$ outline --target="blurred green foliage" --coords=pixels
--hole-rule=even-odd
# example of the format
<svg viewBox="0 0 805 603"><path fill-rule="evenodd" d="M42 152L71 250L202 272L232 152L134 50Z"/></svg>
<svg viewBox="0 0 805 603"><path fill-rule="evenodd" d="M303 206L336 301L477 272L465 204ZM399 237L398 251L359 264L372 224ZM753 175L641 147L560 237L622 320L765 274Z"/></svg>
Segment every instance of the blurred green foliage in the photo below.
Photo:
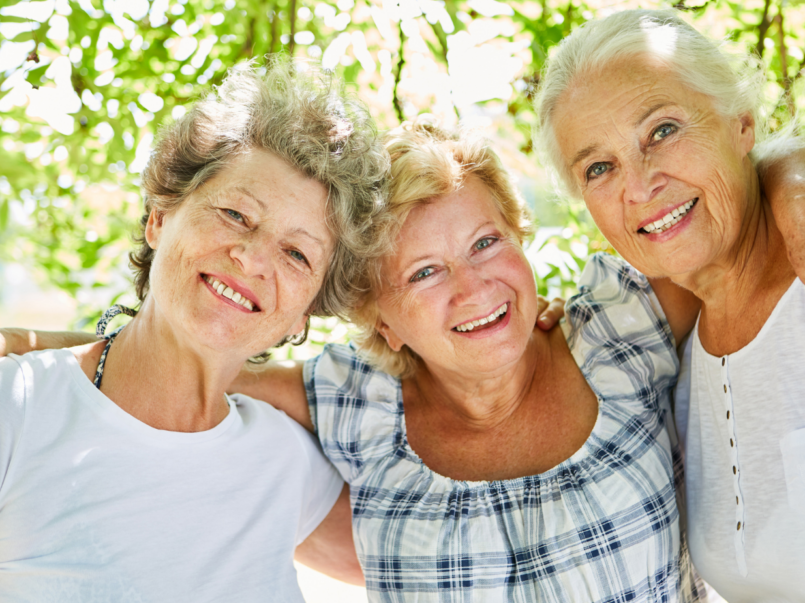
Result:
<svg viewBox="0 0 805 603"><path fill-rule="evenodd" d="M276 51L317 60L338 71L370 108L382 129L427 110L454 124L459 119L481 128L496 142L505 162L518 176L548 235L539 237L531 252L535 256L541 294L569 294L589 252L610 249L579 205L556 201L547 177L538 166L531 143L531 95L547 56L560 40L584 21L626 8L669 8L669 2L450 0L38 0L0 4L0 262L22 262L42 280L68 292L80 301L79 327L96 318L100 309L119 297L131 300L126 265L132 227L141 211L137 182L159 124L183 114L183 107L223 78L229 66ZM768 109L775 127L788 121L801 103L805 42L805 2L801 0L692 0L672 4L701 30L760 54L769 70ZM345 337L346 328L331 320L315 322L311 339L319 343Z"/></svg>

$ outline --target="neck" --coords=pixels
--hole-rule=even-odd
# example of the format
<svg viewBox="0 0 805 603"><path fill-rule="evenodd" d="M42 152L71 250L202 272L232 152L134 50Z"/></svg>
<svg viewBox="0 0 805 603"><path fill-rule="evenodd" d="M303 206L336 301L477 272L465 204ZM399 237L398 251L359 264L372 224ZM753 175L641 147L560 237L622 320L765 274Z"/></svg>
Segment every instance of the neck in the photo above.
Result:
<svg viewBox="0 0 805 603"><path fill-rule="evenodd" d="M736 294L742 294L741 299L751 302L745 295L752 293L763 280L763 275L768 274L781 254L786 255L784 242L777 228L768 204L761 199L758 180L753 171L749 189L750 201L742 218L741 229L734 243L728 248L713 262L691 273L672 279L679 285L691 291L702 300L705 306L718 304L726 298L736 299Z"/></svg>
<svg viewBox="0 0 805 603"><path fill-rule="evenodd" d="M531 338L524 354L518 361L491 374L477 374L457 373L423 365L411 379L410 383L416 391L416 403L424 405L428 411L448 415L451 422L458 420L467 430L488 431L505 422L528 397L538 366L547 366L545 355L550 353L547 338L541 333L535 333Z"/></svg>
<svg viewBox="0 0 805 603"><path fill-rule="evenodd" d="M749 204L737 240L720 258L695 272L672 280L691 291L703 301L699 329L700 339L710 354L721 355L737 351L754 339L782 295L796 276L788 258L785 243L775 222L769 205L760 196L755 177L753 195L754 202Z"/></svg>
<svg viewBox="0 0 805 603"><path fill-rule="evenodd" d="M194 432L211 429L225 418L228 412L225 393L227 387L238 373L245 359L234 359L207 349L202 352L188 345L169 323L161 318L153 300L147 298L138 314L116 338L107 358L102 385L102 392L134 417L155 428L171 431Z"/></svg>

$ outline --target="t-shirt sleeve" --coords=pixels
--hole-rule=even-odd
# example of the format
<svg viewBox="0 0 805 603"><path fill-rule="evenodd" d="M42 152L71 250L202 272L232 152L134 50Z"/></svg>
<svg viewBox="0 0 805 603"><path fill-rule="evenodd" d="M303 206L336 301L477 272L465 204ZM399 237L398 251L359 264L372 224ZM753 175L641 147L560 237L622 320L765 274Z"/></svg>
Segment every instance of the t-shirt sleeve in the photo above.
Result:
<svg viewBox="0 0 805 603"><path fill-rule="evenodd" d="M657 408L661 394L674 385L680 367L672 333L660 304L646 277L622 260L601 252L593 256L588 262L579 281L580 292L569 300L566 307L566 318L568 330L568 343L577 362L588 381L600 397L613 399L638 397L645 406L653 410Z"/></svg>
<svg viewBox="0 0 805 603"><path fill-rule="evenodd" d="M2 496L9 474L13 466L15 451L21 438L25 416L26 380L22 364L13 356L0 359L0 498Z"/></svg>
<svg viewBox="0 0 805 603"><path fill-rule="evenodd" d="M291 419L286 418L302 448L308 464L308 475L305 480L305 484L296 542L297 545L306 539L328 514L338 498L344 483L336 470L324 455L318 442L314 436Z"/></svg>

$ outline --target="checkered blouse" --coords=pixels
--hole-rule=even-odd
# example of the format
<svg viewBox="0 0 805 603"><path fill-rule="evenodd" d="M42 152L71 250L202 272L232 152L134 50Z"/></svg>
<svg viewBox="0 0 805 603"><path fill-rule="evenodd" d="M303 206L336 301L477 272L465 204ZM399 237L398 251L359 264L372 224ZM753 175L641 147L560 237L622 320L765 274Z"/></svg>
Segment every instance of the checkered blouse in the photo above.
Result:
<svg viewBox="0 0 805 603"><path fill-rule="evenodd" d="M670 393L677 376L678 362L670 329L646 279L622 261L602 254L592 257L581 279L580 292L567 303L564 331L573 355L599 400L599 415L589 439L573 456L545 473L510 480L474 482L452 480L428 469L407 442L400 380L374 369L348 347L332 345L305 366L305 380L312 416L325 452L350 485L355 541L371 602L554 602L696 601L705 594L690 565L677 507L677 484L681 484L681 460L670 414Z"/></svg>

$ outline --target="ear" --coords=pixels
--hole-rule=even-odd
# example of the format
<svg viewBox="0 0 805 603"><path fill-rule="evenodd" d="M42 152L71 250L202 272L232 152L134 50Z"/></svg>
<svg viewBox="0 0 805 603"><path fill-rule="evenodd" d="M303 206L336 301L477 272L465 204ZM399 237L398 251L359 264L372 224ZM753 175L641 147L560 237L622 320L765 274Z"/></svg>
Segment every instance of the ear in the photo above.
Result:
<svg viewBox="0 0 805 603"><path fill-rule="evenodd" d="M151 248L155 250L157 249L165 214L155 208L151 210L145 229L145 237L146 241Z"/></svg>
<svg viewBox="0 0 805 603"><path fill-rule="evenodd" d="M386 339L388 345L393 351L398 352L402 349L404 343L394 330L380 319L378 319L378 324L376 327L377 331Z"/></svg>
<svg viewBox="0 0 805 603"><path fill-rule="evenodd" d="M739 146L745 156L753 149L755 142L755 121L751 114L747 112L739 116L738 120L740 125L739 138Z"/></svg>

